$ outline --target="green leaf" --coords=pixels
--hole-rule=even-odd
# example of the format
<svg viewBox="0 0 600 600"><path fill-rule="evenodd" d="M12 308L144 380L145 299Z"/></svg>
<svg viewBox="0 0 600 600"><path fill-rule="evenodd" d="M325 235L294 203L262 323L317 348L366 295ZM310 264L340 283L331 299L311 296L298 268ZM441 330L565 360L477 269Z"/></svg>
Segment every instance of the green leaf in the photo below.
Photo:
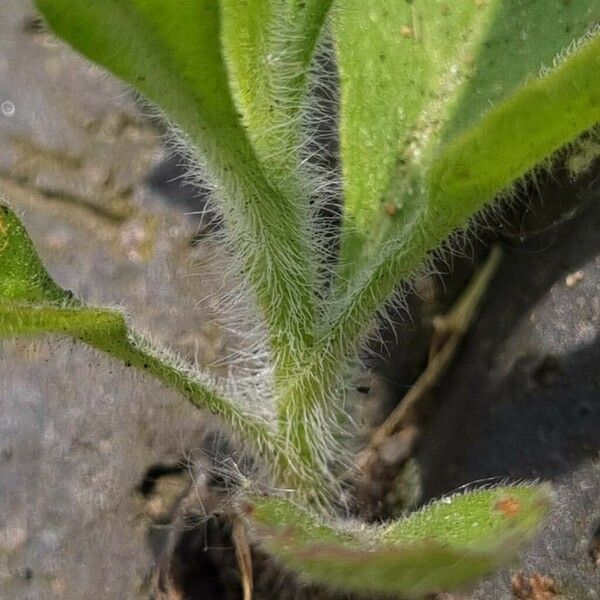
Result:
<svg viewBox="0 0 600 600"><path fill-rule="evenodd" d="M221 150L239 158L249 154L246 140L239 123L229 90L226 72L221 59L219 35L219 4L210 0L181 0L175 3L152 0L37 0L37 5L56 33L89 58L108 69L143 93L148 98L163 109L202 149L212 160L214 152Z"/></svg>
<svg viewBox="0 0 600 600"><path fill-rule="evenodd" d="M356 260L374 224L386 216L384 210L391 212L405 202L416 202L411 188L419 183L406 164L417 150L418 126L422 118L440 118L429 114L439 102L438 97L450 61L458 59L456 55L466 52L465 40L480 34L482 14L472 2L454 2L446 15L440 2L398 2L349 0L340 4L335 12L334 31L340 75L341 95L340 137L344 189L345 233L342 250L342 261ZM404 188L402 198L397 198L388 192L396 170L400 171L398 185Z"/></svg>
<svg viewBox="0 0 600 600"><path fill-rule="evenodd" d="M545 76L532 79L489 110L475 125L439 145L428 161L417 188L420 200L397 212L399 222L386 228L384 244L374 224L371 240L378 240L377 249L347 283L342 281L333 292L326 333L311 359L313 370L317 364L321 370L335 373L341 362L354 353L356 346L368 332L378 311L383 309L396 290L399 282L410 279L429 254L435 250L456 230L467 225L474 214L486 206L493 196L510 186L513 180L528 173L564 144L576 141L578 135L600 122L600 36L595 35ZM332 389L324 386L320 402L325 402Z"/></svg>
<svg viewBox="0 0 600 600"><path fill-rule="evenodd" d="M0 337L7 337L45 333L62 333L78 337L93 337L100 334L109 339L126 335L126 326L122 314L116 311L107 309L85 308L67 291L58 286L50 276L42 263L31 239L16 214L5 205L0 203Z"/></svg>
<svg viewBox="0 0 600 600"><path fill-rule="evenodd" d="M482 199L490 198L508 187L516 179L523 176L553 152L600 122L600 36L597 36L550 74L532 81L512 94L487 113L475 126L452 138L433 160L428 177L431 213L437 216L442 227L451 228L463 225L466 219L483 205ZM456 217L449 216L454 210Z"/></svg>
<svg viewBox="0 0 600 600"><path fill-rule="evenodd" d="M370 256L377 253L385 241L401 234L427 202L430 192L428 171L431 163L457 136L476 129L495 108L500 109L519 89L523 95L532 92L525 110L541 99L535 89L543 66L551 66L555 56L600 21L600 5L596 2L546 2L538 0L489 0L452 2L415 0L399 2L347 0L338 4L334 28L341 79L341 115L340 132L345 194L345 229L341 260L356 263L347 267L348 272L361 265L360 253ZM569 142L590 124L586 119L565 119L560 111L541 116L534 110L529 116L529 125L536 121L554 133L554 144L546 154ZM481 135L481 144L502 157L520 152L524 135L504 137ZM586 84L598 93L600 77L594 64L589 64ZM474 177L485 177L488 164L480 163L473 154L470 166ZM507 182L505 177L501 183L486 190L488 200L503 189ZM522 175L522 169L512 169L508 183ZM564 81L563 86L574 86L574 82ZM565 88L553 92L560 95Z"/></svg>
<svg viewBox="0 0 600 600"><path fill-rule="evenodd" d="M82 341L106 353L130 367L138 368L185 395L197 407L219 415L235 432L269 458L274 471L282 471L288 460L267 425L259 419L246 413L225 396L214 379L195 370L170 352L153 346L130 329L122 313L113 309L84 307L52 280L43 265L25 229L15 214L7 206L0 204L0 338L30 335L55 334L66 335Z"/></svg>
<svg viewBox="0 0 600 600"><path fill-rule="evenodd" d="M346 302L341 304L337 332L332 331L333 345L337 338L347 345L364 333L374 312L382 307L393 292L398 282L411 276L427 254L437 248L452 231L467 224L473 214L485 206L491 197L546 158L551 153L600 121L600 35L551 73L522 87L493 109L475 126L448 142L432 161L426 180L428 191L421 206L407 223L403 234L382 249Z"/></svg>
<svg viewBox="0 0 600 600"><path fill-rule="evenodd" d="M477 551L486 550L493 551L508 541L529 536L534 532L547 512L549 489L544 486L521 485L523 486L505 486L473 491L444 498L431 504L388 527L380 537L383 543L398 544L428 540L463 548L469 548Z"/></svg>
<svg viewBox="0 0 600 600"><path fill-rule="evenodd" d="M0 302L26 301L61 302L69 300L69 294L57 286L50 277L41 262L28 235L17 217L7 206L0 204Z"/></svg>
<svg viewBox="0 0 600 600"><path fill-rule="evenodd" d="M113 309L84 306L56 284L47 273L28 234L16 215L6 206L0 203L0 338L37 335L63 335L79 340L105 353L129 367L136 368L182 394L195 406L219 416L245 445L264 458L265 464L276 480L287 486L302 490L306 499L322 503L327 486L318 473L302 460L272 426L260 417L250 413L230 395L230 390L215 378L198 370L167 349L155 346L133 331L122 313Z"/></svg>
<svg viewBox="0 0 600 600"><path fill-rule="evenodd" d="M305 214L296 204L297 198L288 196L273 185L274 178L266 174L242 125L230 90L227 71L222 56L220 3L215 0L85 0L37 0L38 6L56 33L92 60L108 69L140 91L167 114L183 131L200 152L209 172L222 187L222 208L230 240L236 249L265 319L276 364L281 370L291 369L292 356L313 340L315 269L311 247L307 240Z"/></svg>
<svg viewBox="0 0 600 600"><path fill-rule="evenodd" d="M308 580L343 591L390 594L401 594L405 597L420 598L427 594L461 588L511 560L524 541L529 539L547 512L548 492L544 487L518 486L472 492L444 499L384 529L355 528L350 524L331 524L283 499L253 498L246 512L250 526L254 529L265 549Z"/></svg>
<svg viewBox="0 0 600 600"><path fill-rule="evenodd" d="M306 105L306 91L309 69L321 30L332 0L221 0L223 27L223 43L229 69L234 96L255 149L269 175L275 178L277 184L293 191L299 185L292 180L298 176L299 162L298 152L301 141L299 120ZM298 199L307 202L306 198Z"/></svg>

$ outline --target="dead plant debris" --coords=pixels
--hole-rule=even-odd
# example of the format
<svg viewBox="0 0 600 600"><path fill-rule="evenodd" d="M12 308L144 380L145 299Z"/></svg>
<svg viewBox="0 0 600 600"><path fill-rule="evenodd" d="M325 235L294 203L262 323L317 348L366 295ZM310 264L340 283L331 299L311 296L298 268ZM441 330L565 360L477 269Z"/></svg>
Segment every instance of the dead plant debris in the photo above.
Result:
<svg viewBox="0 0 600 600"><path fill-rule="evenodd" d="M557 590L556 583L552 577L534 573L529 577L522 571L520 571L513 576L511 582L511 586L513 597L519 600L560 600L561 598Z"/></svg>

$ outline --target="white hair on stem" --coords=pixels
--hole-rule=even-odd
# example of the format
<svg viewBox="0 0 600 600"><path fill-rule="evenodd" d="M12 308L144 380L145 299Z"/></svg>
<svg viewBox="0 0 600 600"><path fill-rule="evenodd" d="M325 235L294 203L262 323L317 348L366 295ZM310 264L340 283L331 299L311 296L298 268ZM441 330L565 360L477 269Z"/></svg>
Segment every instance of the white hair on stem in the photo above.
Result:
<svg viewBox="0 0 600 600"><path fill-rule="evenodd" d="M538 171L552 169L554 156L499 194L499 199L470 219L466 226L455 231L424 259L420 267L414 267L386 297L380 297L375 285L367 288L369 273L365 271L345 292L342 298L334 298L329 292L331 280L337 269L336 243L339 239L341 180L338 160L328 165L321 162L328 140L322 136L323 125L335 137L331 122L337 115L338 90L335 70L327 67L333 63L331 46L327 31L323 34L308 77L308 94L295 95L292 81L303 74L296 57L287 51L290 28L274 26L270 34L280 51L269 55L268 59L277 62L279 69L272 93L284 101L277 121L260 133L269 136L280 136L296 142L287 145L287 154L264 154L263 158L296 168L292 173L281 171L274 180L288 198L295 199L301 235L305 243L297 252L309 251L317 269L309 283L311 289L297 290L313 297L317 322L322 321L317 333L317 344L328 335L342 306L358 302L375 307L372 315L360 310L347 312L348 321L340 324L338 347L322 345L323 359L337 361L335 374L326 383L320 380L332 374L311 371L316 363L302 363L303 346L292 343L290 351L301 359L296 364L300 384L289 393L288 420L279 420L281 443L294 446L299 424L306 429L315 466L336 486L334 473L351 462L342 442L353 426L351 416L346 414L348 392L355 372L365 367L360 357L374 354L373 340L377 339L382 353L386 348L381 333L381 323L393 332L397 330L398 315L407 314L406 294L413 293L413 281L418 276L438 274L441 263L450 272L454 256L472 255L471 239L506 216L506 206L523 201L520 192L522 180L536 186ZM227 318L226 332L235 340L235 348L225 357L230 375L225 379L224 394L265 420L275 416L282 385L285 393L287 382L278 380L271 347L273 335L256 290L267 289L276 311L282 311L279 283L291 288L303 279L303 274L293 271L303 258L291 256L278 246L276 236L286 234L276 226L263 239L254 239L243 232L251 231L264 232L256 214L250 210L239 213L228 196L240 193L245 184L231 179L232 173L214 173L181 132L171 126L171 147L187 159L187 179L211 195L202 212L216 226L209 236L227 271L227 293L221 294L220 309ZM301 330L280 332L294 343L305 323L302 306L293 302L285 307ZM379 249L379 256L393 255L402 249L402 241L392 240ZM254 251L256 244L266 244L271 250L261 256L262 264L256 264L257 255ZM216 183L230 178L228 189L221 189ZM283 279L280 283L273 273L279 273ZM255 189L249 195L261 193Z"/></svg>

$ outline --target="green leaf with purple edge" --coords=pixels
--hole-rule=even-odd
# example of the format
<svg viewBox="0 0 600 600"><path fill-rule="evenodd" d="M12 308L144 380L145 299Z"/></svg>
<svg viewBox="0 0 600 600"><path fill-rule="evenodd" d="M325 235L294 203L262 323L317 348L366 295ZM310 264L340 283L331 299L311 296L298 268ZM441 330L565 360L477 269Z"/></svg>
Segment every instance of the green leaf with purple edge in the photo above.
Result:
<svg viewBox="0 0 600 600"><path fill-rule="evenodd" d="M523 542L530 538L547 512L549 492L545 486L528 486L522 485L469 492L440 500L385 528L359 527L351 523L328 523L320 517L296 506L292 502L278 498L252 498L247 511L248 521L264 548L289 568L299 572L308 581L350 592L392 594L400 594L412 598L420 598L429 593L462 588L513 559Z"/></svg>

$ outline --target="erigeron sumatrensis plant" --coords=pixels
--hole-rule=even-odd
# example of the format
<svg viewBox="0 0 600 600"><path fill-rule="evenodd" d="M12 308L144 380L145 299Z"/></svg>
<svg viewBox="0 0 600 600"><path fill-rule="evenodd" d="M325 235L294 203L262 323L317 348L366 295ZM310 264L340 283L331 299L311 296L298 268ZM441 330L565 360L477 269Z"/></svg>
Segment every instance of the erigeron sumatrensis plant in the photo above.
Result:
<svg viewBox="0 0 600 600"><path fill-rule="evenodd" d="M155 377L184 394L192 403L219 416L260 466L238 503L251 539L305 579L347 591L400 594L410 598L462 586L511 559L545 514L549 495L543 485L504 486L450 497L384 527L345 523L337 516L345 498L339 481L353 463L346 442L352 430L346 399L361 348L400 284L410 279L441 244L499 196L509 197L515 182L551 165L554 152L567 150L581 171L599 147L593 130L600 120L600 3L595 1L485 0L88 0L36 0L51 28L80 52L133 86L168 119L175 137L214 188L214 201L243 291L261 321L257 355L266 356L258 379L223 382L190 366L136 334L118 310L86 306L49 278L17 216L4 205L0 214L0 336L52 334L69 335ZM316 88L331 85L339 96L340 175L328 173L312 155L320 150L312 137L322 116ZM343 196L341 219L327 209L338 192ZM339 78L334 81L318 56L334 60Z"/></svg>

